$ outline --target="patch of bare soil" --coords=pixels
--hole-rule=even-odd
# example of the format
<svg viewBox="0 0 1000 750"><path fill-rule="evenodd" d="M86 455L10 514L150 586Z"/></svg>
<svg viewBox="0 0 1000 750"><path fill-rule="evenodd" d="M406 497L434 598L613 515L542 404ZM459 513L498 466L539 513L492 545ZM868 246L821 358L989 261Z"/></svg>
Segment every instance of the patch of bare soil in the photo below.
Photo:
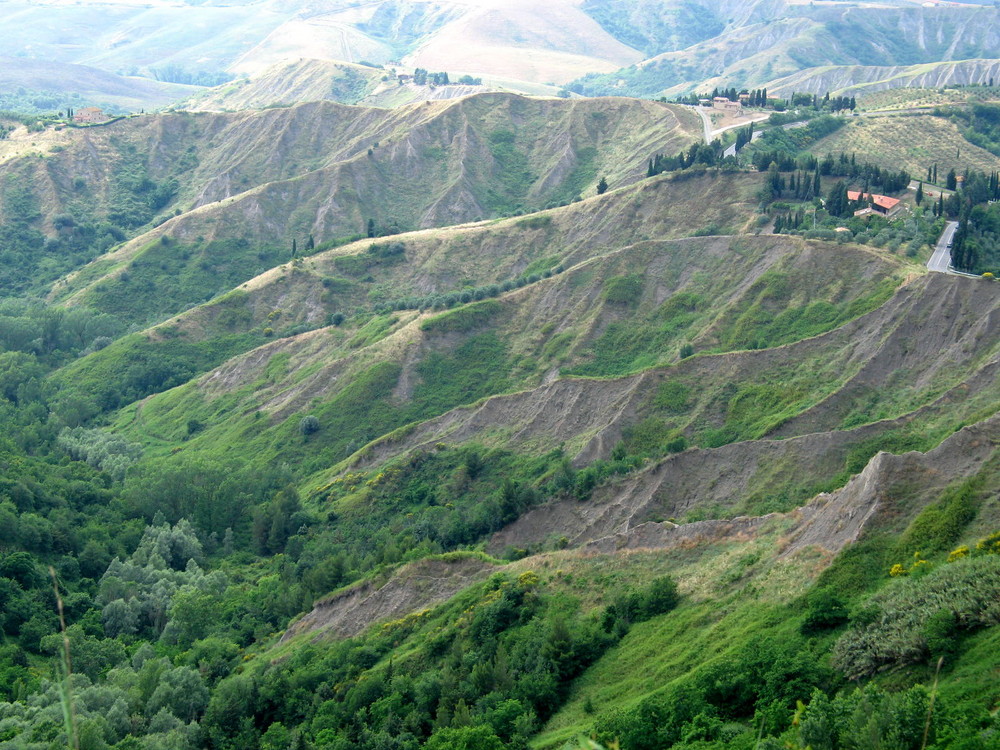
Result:
<svg viewBox="0 0 1000 750"><path fill-rule="evenodd" d="M466 587L483 579L496 570L496 566L477 558L425 560L406 565L384 583L365 582L316 603L312 611L291 625L282 637L283 641L305 633L313 634L314 639L351 637L360 633L375 622L398 619L431 607L446 600Z"/></svg>
<svg viewBox="0 0 1000 750"><path fill-rule="evenodd" d="M727 520L713 520L681 525L666 523L645 523L590 541L582 548L586 551L607 553L628 549L666 549L694 543L704 543L740 537L751 538L771 520L785 515L796 522L784 539L781 555L788 556L811 546L833 554L855 541L878 519L882 525L902 525L938 496L947 485L978 472L995 452L1000 436L1000 415L964 428L927 453L911 452L899 456L883 452L876 455L861 473L855 476L840 490L819 495L808 504L788 514L774 514L755 518L743 517ZM897 500L904 486L909 497L904 508Z"/></svg>

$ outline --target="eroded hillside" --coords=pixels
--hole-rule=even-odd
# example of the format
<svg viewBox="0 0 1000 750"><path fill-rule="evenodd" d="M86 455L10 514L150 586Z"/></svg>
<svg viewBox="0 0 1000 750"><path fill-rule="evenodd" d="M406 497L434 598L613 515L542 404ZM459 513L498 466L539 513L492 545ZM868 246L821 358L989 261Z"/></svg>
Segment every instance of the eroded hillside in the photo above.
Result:
<svg viewBox="0 0 1000 750"><path fill-rule="evenodd" d="M926 271L927 246L949 225L902 191L904 217L892 223L831 205L859 174L803 172L790 151L767 169L704 165L690 111L653 102L536 100L492 94L387 111L322 102L259 112L172 114L44 135L45 158L25 157L22 133L5 142L2 235L37 265L6 264L51 296L0 303L0 524L9 538L0 554L0 671L0 749L44 750L53 743L188 750L272 750L283 747L512 750L619 746L625 750L888 745L905 736L905 750L986 749L998 735L1000 531L1000 287L994 278ZM650 153L691 153L668 173L645 178ZM875 118L860 118L891 161L904 158ZM102 230L118 248L90 263L84 239ZM770 6L731 4L733 18L765 23ZM43 670L69 644L74 673ZM908 237L861 246L889 228ZM969 177L987 196L997 178ZM680 44L650 28L649 43Z"/></svg>
<svg viewBox="0 0 1000 750"><path fill-rule="evenodd" d="M57 133L37 146L49 154L44 160L22 152L28 133L1 142L3 185L0 215L16 229L28 275L37 288L50 279L35 238L49 236L74 247L76 264L131 236L138 235L59 284L50 297L71 302L86 293L94 305L110 309L112 299L135 294L121 287L124 270L139 283L154 266L187 289L163 295L168 309L132 310L128 316L143 322L184 308L232 287L292 256L293 241L301 255L355 238L487 218L564 203L592 190L602 176L615 186L633 183L645 169L632 155L677 150L696 140L696 124L689 113L658 104L625 100L576 101L527 99L508 95L485 95L394 110L347 107L328 102L236 114L178 113L128 119L105 126Z"/></svg>

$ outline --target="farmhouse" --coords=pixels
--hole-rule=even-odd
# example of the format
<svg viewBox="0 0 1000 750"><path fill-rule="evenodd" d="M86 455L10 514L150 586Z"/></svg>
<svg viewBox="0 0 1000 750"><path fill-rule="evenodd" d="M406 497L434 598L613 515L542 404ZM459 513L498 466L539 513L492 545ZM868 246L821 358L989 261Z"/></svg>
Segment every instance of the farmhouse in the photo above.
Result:
<svg viewBox="0 0 1000 750"><path fill-rule="evenodd" d="M740 102L734 102L725 97L715 97L713 100L713 110L722 111L731 114L738 115L742 113L742 106Z"/></svg>
<svg viewBox="0 0 1000 750"><path fill-rule="evenodd" d="M903 205L900 200L883 195L867 193L863 194L859 191L847 191L848 200L854 202L865 202L871 205L860 209L853 214L856 216L861 216L875 213L890 218L894 217L903 210Z"/></svg>
<svg viewBox="0 0 1000 750"><path fill-rule="evenodd" d="M103 122L109 118L100 108L94 107L85 107L75 112L73 117L74 123L87 124Z"/></svg>

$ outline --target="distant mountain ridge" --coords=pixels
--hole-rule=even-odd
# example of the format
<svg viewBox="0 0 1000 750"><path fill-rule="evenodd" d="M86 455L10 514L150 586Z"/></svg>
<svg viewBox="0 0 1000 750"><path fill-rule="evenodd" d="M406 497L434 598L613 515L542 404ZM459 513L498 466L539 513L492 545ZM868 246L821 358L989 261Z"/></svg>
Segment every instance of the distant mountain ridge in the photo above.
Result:
<svg viewBox="0 0 1000 750"><path fill-rule="evenodd" d="M9 55L89 65L112 71L128 71L168 80L187 80L194 76L259 76L267 71L270 104L326 97L353 104L369 92L371 75L348 64L425 69L483 77L488 85L535 93L539 85L566 86L588 95L620 94L658 97L700 88L780 85L788 76L806 76L809 69L839 67L835 82L841 89L877 78L887 86L906 85L907 78L867 70L977 60L992 61L1000 48L1000 10L984 5L920 6L901 0L879 3L796 4L779 0L733 0L714 5L685 0L643 0L639 3L556 0L540 5L529 0L384 0L360 5L342 0L319 5L311 0L267 1L253 5L117 6L96 15L91 5L12 5L0 38ZM284 79L285 93L273 71L305 58L341 64L340 81L326 93L302 84L301 76ZM918 82L945 85L978 78L966 65L915 78ZM408 100L389 97L383 103L393 107ZM249 90L241 108L259 100ZM74 29L71 44L58 29Z"/></svg>
<svg viewBox="0 0 1000 750"><path fill-rule="evenodd" d="M1000 12L993 8L974 6L947 8L905 6L872 8L850 5L839 8L788 5L768 17L730 28L718 36L693 45L681 52L668 52L612 74L590 76L570 86L576 91L592 95L616 92L647 96L670 95L701 87L774 87L790 76L808 77L810 69L834 66L861 66L858 72L866 82L866 68L904 66L972 60L991 62L1000 46ZM971 75L961 67L943 69L934 81L939 85L966 82ZM855 83L845 73L838 82L843 89ZM886 75L887 85L906 85L906 79L895 81Z"/></svg>

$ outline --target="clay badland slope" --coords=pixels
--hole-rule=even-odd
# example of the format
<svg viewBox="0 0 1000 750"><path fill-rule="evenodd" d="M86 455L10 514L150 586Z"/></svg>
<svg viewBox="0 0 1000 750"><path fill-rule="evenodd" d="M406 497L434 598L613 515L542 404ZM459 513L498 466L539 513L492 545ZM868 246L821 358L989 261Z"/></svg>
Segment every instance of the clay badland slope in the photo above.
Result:
<svg viewBox="0 0 1000 750"><path fill-rule="evenodd" d="M364 233L370 219L378 232L452 224L564 201L591 190L602 175L614 186L632 183L644 174L644 162L633 155L679 150L696 139L689 115L659 104L626 100L567 101L526 99L507 95L485 95L388 111L348 108L326 102L257 113L222 115L177 115L156 119L149 130L155 134L174 127L184 131L200 124L201 139L212 146L203 154L184 152L195 167L180 175L163 138L152 139L148 169L161 169L183 185L166 209L182 212L58 285L55 299L70 300L165 237L183 246L211 244L215 240L243 240L251 254L263 247L290 247L294 237L303 249L310 234L317 243ZM97 197L110 176L100 160L100 148L111 142L95 143L88 134L76 148L64 150L41 166L14 160L7 172L33 170L50 212L54 214L73 189L69 174L95 175Z"/></svg>
<svg viewBox="0 0 1000 750"><path fill-rule="evenodd" d="M1000 433L1000 421L995 417L962 429L928 452L878 453L839 490L819 494L792 511L756 516L742 516L684 523L645 521L604 529L591 528L586 535L569 539L570 553L544 553L519 564L519 568L547 567L547 557L564 566L568 556L619 558L638 553L704 549L735 543L746 549L757 539L773 539L770 555L774 562L803 555L810 557L813 577L844 548L872 532L902 531L921 509L934 502L949 485L979 473L995 455ZM351 637L380 621L395 620L432 607L500 568L475 556L432 560L406 565L383 580L368 581L316 602L312 610L289 627L282 640L308 635L312 639ZM551 515L544 520L546 531L552 537L565 536L580 527ZM526 524L517 524L492 541L532 542L538 534L525 536ZM632 487L616 487L618 503L633 504ZM575 502L578 514L593 513L592 503ZM753 444L734 445L752 458ZM696 495L693 499L704 504L710 498ZM813 445L821 443L821 436L811 436ZM818 569L815 564L817 554L824 560ZM807 451L797 461L809 460ZM726 462L718 473L725 475ZM701 489L709 485L702 477ZM526 517L536 524L542 519ZM596 510L603 504L599 497Z"/></svg>
<svg viewBox="0 0 1000 750"><path fill-rule="evenodd" d="M155 436L157 444L183 435L188 418L197 412L205 428L185 447L185 453L213 452L224 442L251 440L256 455L270 455L299 415L309 412L338 421L357 382L371 382L366 408L386 414L383 433L501 391L535 390L487 399L482 405L454 412L381 441L359 455L365 469L433 441L459 443L470 440L530 453L561 443L583 463L608 454L626 427L648 417L660 372L608 380L560 378L560 371L631 372L675 361L684 340L715 340L722 349L740 346L717 322L736 318L759 303L763 291L779 279L804 279L798 295L767 302L774 315L799 316L818 305L837 312L817 323L821 331L873 305L898 282L898 266L864 250L842 249L834 276L817 273L829 259L829 250L782 237L724 237L643 243L578 263L564 272L507 294L438 316L406 312L379 318L381 328L356 335L335 326L275 341L227 363L179 389L145 400L118 422L132 437ZM309 468L322 471L379 435L375 426L352 425L318 434L309 447ZM725 421L727 382L740 376L732 366L701 377L705 385L696 410L681 416L693 433ZM638 266L647 269L634 304L608 302L608 292ZM762 369L759 360L747 363L741 375L750 382L768 378L789 365L786 359ZM99 356L75 371L84 379L105 357ZM632 342L618 338L625 325L637 331ZM719 359L696 357L706 371ZM803 399L828 392L815 386ZM485 368L486 380L471 374ZM609 342L619 341L609 359Z"/></svg>
<svg viewBox="0 0 1000 750"><path fill-rule="evenodd" d="M491 296L559 266L566 268L614 253L651 237L674 238L707 231L735 231L748 227L760 181L758 175L706 173L700 176L660 177L536 215L453 228L427 230L380 240L364 240L279 266L225 294L75 362L65 370L67 388L92 379L98 390L112 389L111 402L121 403L124 389L120 359L164 358L170 369L182 368L186 379L221 364L230 357L267 343L269 334L280 338L327 325L333 315L342 315L341 325L329 329L339 343L332 350L326 337L325 359L345 353L344 347L387 318L371 315L382 308L402 305L403 309L431 308L451 294L456 301L474 287L498 286ZM169 279L161 271L183 248L157 241L130 264L128 277L99 286L84 301L110 311L132 303L135 313L148 313L155 304L177 304L181 298L169 299ZM569 294L572 299L603 281L596 266L581 272L582 286ZM177 381L171 378L146 387L127 398L143 397ZM699 240L688 247L726 247L729 240ZM135 297L133 290L155 286L155 297ZM392 325L393 329L416 313L404 313ZM677 262L690 255L690 248L677 256ZM726 201L716 200L721 191L728 196ZM382 257L391 247L401 251ZM766 243L757 243L754 258Z"/></svg>
<svg viewBox="0 0 1000 750"><path fill-rule="evenodd" d="M990 81L1000 81L1000 59L974 59L912 65L882 66L831 66L811 68L781 79L772 80L767 86L769 93L782 97L788 97L794 92L817 94L821 96L825 94L864 97L872 92L895 88L923 88L936 89L951 86L988 85Z"/></svg>

